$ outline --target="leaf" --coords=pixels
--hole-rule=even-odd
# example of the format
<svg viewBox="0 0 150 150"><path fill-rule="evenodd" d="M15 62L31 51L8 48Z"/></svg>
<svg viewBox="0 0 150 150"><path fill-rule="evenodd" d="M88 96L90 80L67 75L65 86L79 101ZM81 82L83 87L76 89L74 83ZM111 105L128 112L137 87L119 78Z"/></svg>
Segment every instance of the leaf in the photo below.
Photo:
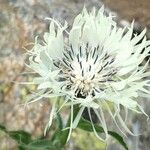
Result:
<svg viewBox="0 0 150 150"><path fill-rule="evenodd" d="M40 140L35 140L26 146L25 146L27 150L57 150L57 149L53 144L51 140L47 139L44 139Z"/></svg>
<svg viewBox="0 0 150 150"><path fill-rule="evenodd" d="M6 128L2 125L0 125L0 130L1 130L5 132L6 132Z"/></svg>
<svg viewBox="0 0 150 150"><path fill-rule="evenodd" d="M69 132L69 129L64 130L58 129L54 134L52 138L52 140L55 145L59 145L61 147L65 145L66 144ZM73 111L73 121L75 119L79 111L79 109L78 105L75 105ZM70 126L70 118L71 120L70 116L72 115L70 115L66 125L65 128L66 128Z"/></svg>
<svg viewBox="0 0 150 150"><path fill-rule="evenodd" d="M57 145L61 147L65 145L66 143L69 132L69 129L65 129L67 130L57 130L54 134L52 138L52 142L53 140L54 145Z"/></svg>
<svg viewBox="0 0 150 150"><path fill-rule="evenodd" d="M82 118L81 118L78 124L78 126L81 130L82 129L86 131L93 132L93 129L90 121L86 120ZM113 131L108 131L109 136L110 135L114 138L127 150L128 150L127 144L124 142L123 137L122 137L117 133ZM103 133L104 131L102 127L95 124L94 123L95 130L100 133Z"/></svg>
<svg viewBox="0 0 150 150"><path fill-rule="evenodd" d="M31 135L28 133L24 131L20 130L21 131L10 131L8 132L9 136L20 144L21 143L27 144L31 142Z"/></svg>
<svg viewBox="0 0 150 150"><path fill-rule="evenodd" d="M9 131L2 125L0 125L0 130L1 130L7 134L18 143L18 146L19 150L26 150L24 147L24 145L29 144L27 143L31 142L31 135L27 132L21 130L17 131Z"/></svg>
<svg viewBox="0 0 150 150"><path fill-rule="evenodd" d="M90 122L87 120L83 118L81 118L78 124L78 127L81 129L91 132L93 132L93 128ZM97 132L101 133L105 132L104 131L102 127L95 124L94 126Z"/></svg>
<svg viewBox="0 0 150 150"><path fill-rule="evenodd" d="M14 131L7 131L7 129L2 125L0 125L0 130L4 131L7 134L18 143L18 146L19 150L56 150L59 148L57 148L53 145L51 140L47 139L40 139L32 140L31 138L31 134L29 134L29 133L22 130ZM59 149L60 150L60 147Z"/></svg>
<svg viewBox="0 0 150 150"><path fill-rule="evenodd" d="M122 137L117 133L112 131L108 131L108 134L115 138L126 150L128 150L127 144L124 142L123 137Z"/></svg>
<svg viewBox="0 0 150 150"><path fill-rule="evenodd" d="M60 113L58 111L57 116L57 121L58 127L61 131L63 128L63 123Z"/></svg>

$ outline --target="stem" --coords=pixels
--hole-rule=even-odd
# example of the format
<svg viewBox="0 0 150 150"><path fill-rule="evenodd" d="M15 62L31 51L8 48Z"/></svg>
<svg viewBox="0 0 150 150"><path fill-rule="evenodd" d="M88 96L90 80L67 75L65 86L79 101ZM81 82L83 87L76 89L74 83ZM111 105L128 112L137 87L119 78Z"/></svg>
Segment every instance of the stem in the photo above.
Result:
<svg viewBox="0 0 150 150"><path fill-rule="evenodd" d="M78 105L74 105L73 114L73 122L76 117L79 111L80 110ZM64 139L64 146L66 144L69 132L69 129L67 129L63 132L67 132L65 133L66 135ZM70 127L71 117L71 113L69 117L66 125L65 128Z"/></svg>
<svg viewBox="0 0 150 150"><path fill-rule="evenodd" d="M71 116L71 112L65 127L67 129L63 130L60 130L60 129L56 131L56 132L52 138L52 141L56 144L54 145L59 145L60 147L64 147L67 141L70 130L69 126L70 128ZM80 108L78 104L77 105L73 105L73 117L72 122L73 122L78 114L78 113L80 110ZM77 95L78 98L82 98L83 99L87 97L84 96L79 92ZM87 117L84 118L87 119Z"/></svg>
<svg viewBox="0 0 150 150"><path fill-rule="evenodd" d="M68 136L70 128L69 130L69 128L65 130L60 130L56 131L52 138L53 143L57 146L59 145L59 147L64 147L67 141ZM74 105L73 114L73 122L76 117L80 109L78 105ZM69 127L70 125L71 117L71 113L66 124L65 128Z"/></svg>

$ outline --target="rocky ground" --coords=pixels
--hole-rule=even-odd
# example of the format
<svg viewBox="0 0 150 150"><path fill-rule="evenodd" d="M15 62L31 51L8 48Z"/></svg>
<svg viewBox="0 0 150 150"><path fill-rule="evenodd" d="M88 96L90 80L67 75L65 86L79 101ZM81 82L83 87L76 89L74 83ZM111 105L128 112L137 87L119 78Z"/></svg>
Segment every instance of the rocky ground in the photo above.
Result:
<svg viewBox="0 0 150 150"><path fill-rule="evenodd" d="M11 130L23 129L31 133L35 136L42 134L45 125L47 121L50 106L49 102L45 101L31 105L26 109L20 104L23 103L26 97L35 87L31 86L20 85L15 82L20 82L29 80L33 77L27 76L25 73L23 76L22 72L26 72L24 61L25 56L26 48L29 49L32 45L35 36L37 35L41 36L44 31L48 30L49 22L44 20L45 17L52 17L57 19L62 23L65 19L71 26L74 16L78 14L85 4L89 9L93 6L98 8L104 3L107 8L107 11L111 11L117 16L117 20L119 25L123 26L128 23L135 19L136 25L135 30L140 31L146 26L148 31L147 35L150 39L150 5L149 0L134 0L130 1L128 0L124 1L116 0L104 0L101 2L97 0L38 0L0 0L0 124L3 124ZM135 130L142 131L143 135L136 138L130 137L128 142L132 149L137 150L149 150L150 136L150 132L149 123L142 124L142 121L146 123L146 119L142 116L138 118L135 116L130 117L129 125ZM81 142L76 142L77 135L80 131L75 132L71 141L68 145L68 150L78 149L80 150L84 150L85 145L89 144L88 148L91 150L93 146L83 140L84 139L83 134L79 134ZM15 142L10 139L5 134L0 133L0 150L16 150ZM148 106L144 101L143 105L146 109L150 115L150 110ZM111 144L110 150L116 149L116 144ZM103 145L101 145L101 149L105 149ZM95 150L100 148L95 146ZM92 136L92 140L94 139Z"/></svg>

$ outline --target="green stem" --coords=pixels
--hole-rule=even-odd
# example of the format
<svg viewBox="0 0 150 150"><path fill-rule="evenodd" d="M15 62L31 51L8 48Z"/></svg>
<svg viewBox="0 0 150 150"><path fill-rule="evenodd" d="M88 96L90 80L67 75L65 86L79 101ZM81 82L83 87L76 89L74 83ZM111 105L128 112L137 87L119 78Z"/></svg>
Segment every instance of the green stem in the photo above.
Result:
<svg viewBox="0 0 150 150"><path fill-rule="evenodd" d="M65 128L68 128L69 129L64 130L62 130L56 131L56 132L52 138L53 143L55 143L55 145L59 145L61 147L65 146L65 144L66 144L69 133L69 131L70 129L67 127L70 127L71 117L71 113L66 124ZM75 119L80 109L78 105L74 105L73 108L74 106L73 111L73 121Z"/></svg>

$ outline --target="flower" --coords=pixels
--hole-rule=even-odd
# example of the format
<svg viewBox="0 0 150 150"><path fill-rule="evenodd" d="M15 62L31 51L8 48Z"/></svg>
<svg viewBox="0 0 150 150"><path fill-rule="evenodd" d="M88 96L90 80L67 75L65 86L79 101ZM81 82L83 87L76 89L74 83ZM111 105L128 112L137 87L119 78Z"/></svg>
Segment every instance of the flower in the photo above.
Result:
<svg viewBox="0 0 150 150"><path fill-rule="evenodd" d="M149 61L142 65L143 60L149 55L150 47L150 41L147 40L145 34L147 29L144 29L138 36L137 34L133 35L133 30L134 23L133 21L130 27L119 28L113 19L113 17L110 13L108 16L104 15L104 6L97 12L94 7L91 12L88 12L85 7L82 12L74 19L74 22L70 31L66 30L68 26L66 22L62 25L53 19L48 18L51 21L49 31L44 34L44 40L41 45L36 37L34 48L29 53L29 65L27 65L39 75L33 79L33 83L38 85L38 91L36 95L30 99L29 103L37 101L43 98L57 97L61 96L64 97L64 102L60 109L64 106L71 106L71 113L70 134L72 129L76 127L80 119L85 108L87 108L89 115L95 134L101 139L101 138L96 132L94 127L90 109L91 107L93 109L105 131L106 139L108 138L108 133L107 124L104 117L103 106L105 105L109 113L116 124L121 131L116 120L118 120L125 131L131 134L133 133L127 127L120 114L120 106L122 105L125 109L129 109L138 112L146 114L138 102L138 97L149 97L150 92L146 88L150 86L150 82L147 78L150 74L147 70ZM50 119L46 128L50 127L52 120L56 113L56 99L52 100L53 106L50 115ZM80 111L73 121L73 106L79 103ZM110 109L109 102L111 102L114 111Z"/></svg>

